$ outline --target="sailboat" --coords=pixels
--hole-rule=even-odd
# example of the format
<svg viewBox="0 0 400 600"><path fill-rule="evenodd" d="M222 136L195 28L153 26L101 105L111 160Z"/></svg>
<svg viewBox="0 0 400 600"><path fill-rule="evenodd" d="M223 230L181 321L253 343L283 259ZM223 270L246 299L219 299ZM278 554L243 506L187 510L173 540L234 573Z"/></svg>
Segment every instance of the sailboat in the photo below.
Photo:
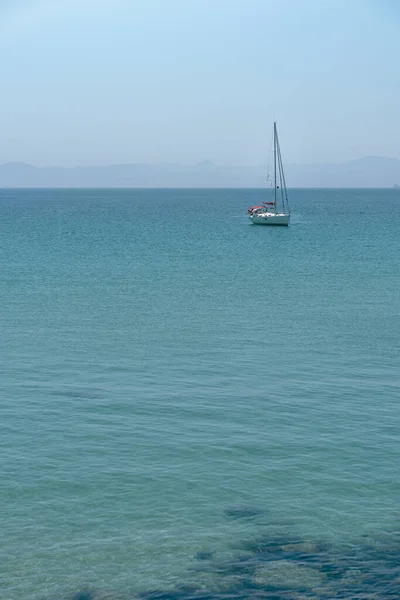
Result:
<svg viewBox="0 0 400 600"><path fill-rule="evenodd" d="M268 202L264 202L260 205L252 206L248 209L248 215L253 224L270 225L277 225L288 226L290 219L290 211L288 201L285 179L278 135L276 122L275 121L273 131L274 155L274 192L273 201ZM278 212L278 201L280 207Z"/></svg>

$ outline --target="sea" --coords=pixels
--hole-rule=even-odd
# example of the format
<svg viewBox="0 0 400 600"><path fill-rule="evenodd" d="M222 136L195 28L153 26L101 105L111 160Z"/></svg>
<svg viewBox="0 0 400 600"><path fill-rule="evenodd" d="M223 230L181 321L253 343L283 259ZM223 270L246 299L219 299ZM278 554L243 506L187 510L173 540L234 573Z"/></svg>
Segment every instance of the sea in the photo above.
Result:
<svg viewBox="0 0 400 600"><path fill-rule="evenodd" d="M0 190L0 390L0 600L249 600L384 599L400 597L400 190L289 189L292 216L289 228L253 226L247 218L247 207L269 198L262 189L212 189Z"/></svg>

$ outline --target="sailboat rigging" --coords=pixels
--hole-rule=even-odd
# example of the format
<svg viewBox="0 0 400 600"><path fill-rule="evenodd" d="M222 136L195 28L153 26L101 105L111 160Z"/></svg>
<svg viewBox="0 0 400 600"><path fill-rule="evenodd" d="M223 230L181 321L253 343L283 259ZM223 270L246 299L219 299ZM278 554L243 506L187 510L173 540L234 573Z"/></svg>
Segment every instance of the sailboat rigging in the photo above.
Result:
<svg viewBox="0 0 400 600"><path fill-rule="evenodd" d="M274 192L273 201L267 202L263 202L262 205L251 206L248 210L248 215L253 224L272 225L279 225L288 226L290 219L290 212L287 194L286 184L278 135L276 121L273 130L274 160ZM280 206L279 213L277 209L278 201Z"/></svg>

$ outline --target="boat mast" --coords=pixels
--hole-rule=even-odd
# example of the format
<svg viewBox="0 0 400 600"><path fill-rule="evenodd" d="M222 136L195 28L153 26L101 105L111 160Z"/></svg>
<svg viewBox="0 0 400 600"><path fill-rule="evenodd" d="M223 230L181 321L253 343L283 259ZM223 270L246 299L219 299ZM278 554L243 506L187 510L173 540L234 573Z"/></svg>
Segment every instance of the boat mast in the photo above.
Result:
<svg viewBox="0 0 400 600"><path fill-rule="evenodd" d="M275 213L276 211L277 187L277 137L276 126L276 122L274 122L274 201Z"/></svg>
<svg viewBox="0 0 400 600"><path fill-rule="evenodd" d="M288 201L286 184L281 153L280 147L279 140L276 132L276 142L278 155L280 180L281 180L281 191L282 197L283 211L290 214L289 204Z"/></svg>

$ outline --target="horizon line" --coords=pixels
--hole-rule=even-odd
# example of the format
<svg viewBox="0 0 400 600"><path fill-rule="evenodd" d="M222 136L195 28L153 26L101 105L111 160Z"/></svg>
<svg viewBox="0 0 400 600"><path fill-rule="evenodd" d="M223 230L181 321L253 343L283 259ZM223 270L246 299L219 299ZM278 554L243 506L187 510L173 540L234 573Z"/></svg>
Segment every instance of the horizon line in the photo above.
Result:
<svg viewBox="0 0 400 600"><path fill-rule="evenodd" d="M36 190L41 191L46 190L50 191L59 190L106 190L110 191L131 190L155 190L159 191L166 190L257 190L264 191L269 188L256 186L165 186L113 186L109 187L105 186L100 187L94 186L31 186L0 186L0 191L12 190L23 191ZM289 186L285 189L294 191L299 190L390 190L400 191L400 186L394 185L388 186L299 186Z"/></svg>

